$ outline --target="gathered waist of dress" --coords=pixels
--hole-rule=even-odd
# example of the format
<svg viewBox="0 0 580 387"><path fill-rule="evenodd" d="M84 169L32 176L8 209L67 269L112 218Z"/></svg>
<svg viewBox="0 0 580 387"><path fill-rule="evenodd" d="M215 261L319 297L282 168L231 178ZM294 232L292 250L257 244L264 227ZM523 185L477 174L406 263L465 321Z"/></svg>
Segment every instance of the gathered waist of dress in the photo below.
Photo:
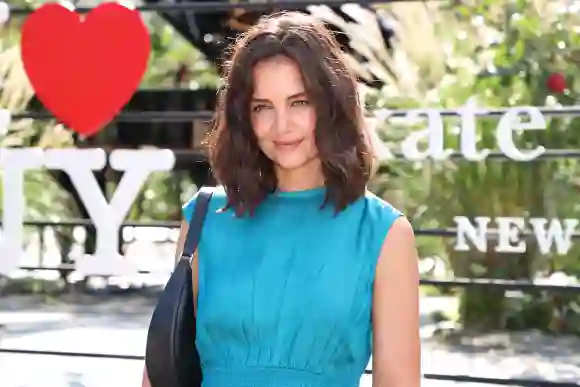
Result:
<svg viewBox="0 0 580 387"><path fill-rule="evenodd" d="M351 371L330 374L310 372L306 370L301 370L285 368L267 367L244 367L242 368L215 368L203 369L203 380L202 387L358 387L360 383L360 375Z"/></svg>

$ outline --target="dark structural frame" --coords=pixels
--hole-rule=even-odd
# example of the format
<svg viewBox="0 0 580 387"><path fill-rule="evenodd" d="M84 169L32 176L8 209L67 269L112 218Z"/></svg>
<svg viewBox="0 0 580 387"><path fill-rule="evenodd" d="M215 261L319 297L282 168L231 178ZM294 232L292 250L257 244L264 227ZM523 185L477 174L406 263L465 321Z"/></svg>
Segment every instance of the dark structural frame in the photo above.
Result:
<svg viewBox="0 0 580 387"><path fill-rule="evenodd" d="M267 1L257 3L216 1L151 4L135 7L140 11L164 12L169 11L194 11L199 13L232 10L238 8L249 10L265 11L277 9L291 10L304 9L309 5L320 4L331 6L339 6L350 2L341 0L329 0L323 1L299 0ZM520 281L489 279L456 278L452 280L443 280L421 279L421 285L428 285L443 288L490 287L527 292L532 291L542 291L556 293L580 294L580 285L567 285L537 284L531 281ZM177 123L190 122L196 119L210 119L213 113L209 111L144 111L142 112L122 112L115 118L115 122L168 123ZM512 386L535 387L580 387L579 383L510 378L503 379L456 375L424 374L425 379L459 382L479 383ZM18 349L14 348L0 348L0 353L95 358L105 358L125 360L144 360L143 356L72 352L62 352ZM69 220L60 222L46 221L34 221L24 222L25 226L37 228L42 236L45 228L58 227L92 226L89 220ZM580 106L556 108L540 108L541 112L546 116L580 116ZM552 149L545 152L539 159L580 158L580 150ZM414 231L418 236L441 237L446 238L456 236L456 229L418 229ZM178 228L180 222L126 222L120 227L155 227ZM35 119L53 119L53 115L43 112L26 112L11 115L13 120L30 118ZM488 117L499 117L506 113L506 107L480 110L477 116ZM21 266L25 270L49 270L74 271L73 265L62 265L58 267ZM204 156L200 152L193 150L175 151L181 156L192 160L203 160ZM353 2L363 5L386 3L420 1L422 0L359 0ZM31 13L34 9L10 7L10 15L25 15ZM491 152L489 159L506 160L506 156L498 152ZM457 111L442 109L440 113L443 117L457 116ZM404 117L409 111L396 109L390 117ZM89 12L92 8L77 8L76 12ZM462 160L461 154L451 154L452 158ZM580 239L580 233L575 233L572 238ZM371 369L364 372L372 375Z"/></svg>

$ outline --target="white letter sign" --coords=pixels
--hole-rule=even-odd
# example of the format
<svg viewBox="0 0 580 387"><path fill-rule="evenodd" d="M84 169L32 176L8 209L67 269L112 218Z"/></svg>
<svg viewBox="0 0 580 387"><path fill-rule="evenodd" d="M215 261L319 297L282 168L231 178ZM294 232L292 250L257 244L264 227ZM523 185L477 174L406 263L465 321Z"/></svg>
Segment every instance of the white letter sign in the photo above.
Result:
<svg viewBox="0 0 580 387"><path fill-rule="evenodd" d="M44 151L27 149L0 149L0 165L3 169L4 187L4 231L2 237L2 248L0 255L0 272L5 274L17 268L22 248L22 224L24 209L24 193L22 189L22 172L27 169L39 168L43 165L50 169L62 170L69 175L95 225L97 232L97 240L96 253L92 256L79 257L76 261L76 269L85 275L123 275L136 273L138 269L136 265L119 256L117 251L119 229L138 193L151 172L172 170L175 160L174 154L169 150L116 150L111 153L110 162L113 169L125 172L110 202L106 201L92 171L102 169L106 163L106 153L101 149L53 149Z"/></svg>
<svg viewBox="0 0 580 387"><path fill-rule="evenodd" d="M457 110L460 116L461 116L460 149L461 154L469 161L479 161L483 160L488 156L490 152L487 148L480 151L477 148L477 142L478 142L476 130L476 108L474 100L469 100L465 105Z"/></svg>
<svg viewBox="0 0 580 387"><path fill-rule="evenodd" d="M471 223L467 217L463 216L457 216L453 218L457 228L457 232L455 248L458 251L469 251L470 249L467 243L468 239L474 244L479 251L483 252L487 251L487 238L488 226L491 220L489 217L475 217L476 227Z"/></svg>
<svg viewBox="0 0 580 387"><path fill-rule="evenodd" d="M521 241L519 237L521 232L525 229L525 221L523 218L505 217L499 217L495 220L498 226L498 243L494 251L508 253L522 253L526 251L526 245L525 241Z"/></svg>
<svg viewBox="0 0 580 387"><path fill-rule="evenodd" d="M564 219L564 230L560 221L553 219L549 222L548 230L546 230L546 226L549 220L542 218L531 218L529 221L532 226L537 242L541 254L548 254L550 251L553 244L556 243L556 250L559 255L565 255L571 249L572 245L571 237L579 223L578 219Z"/></svg>
<svg viewBox="0 0 580 387"><path fill-rule="evenodd" d="M525 130L546 130L546 122L544 117L537 107L519 107L508 110L505 115L501 118L497 128L497 141L500 149L508 158L518 161L530 161L538 157L545 152L544 146L538 146L535 150L524 153L519 150L515 145L513 139L513 132L521 132ZM520 115L522 113L530 116L530 122L522 123Z"/></svg>
<svg viewBox="0 0 580 387"><path fill-rule="evenodd" d="M408 160L420 161L430 157L436 160L443 160L447 158L451 152L445 149L444 142L445 135L442 117L436 109L426 109L422 110L410 110L406 118L412 122L416 123L420 120L420 116L426 115L428 124L425 129L411 133L401 144L401 149L404 157ZM419 150L419 142L424 139L427 139L427 150L423 151Z"/></svg>
<svg viewBox="0 0 580 387"><path fill-rule="evenodd" d="M580 222L576 219L564 219L562 223L559 219L530 218L528 221L532 232L536 239L539 251L544 255L549 253L555 243L557 255L566 255L572 246L572 237ZM455 251L470 251L467 239L481 252L487 252L487 234L491 232L489 225L492 219L485 217L475 217L475 225L471 223L467 217L457 215L454 219L456 226L456 236ZM506 217L498 217L493 221L497 226L497 244L494 251L505 253L526 253L527 246L526 242L520 239L520 233L526 230L526 218Z"/></svg>

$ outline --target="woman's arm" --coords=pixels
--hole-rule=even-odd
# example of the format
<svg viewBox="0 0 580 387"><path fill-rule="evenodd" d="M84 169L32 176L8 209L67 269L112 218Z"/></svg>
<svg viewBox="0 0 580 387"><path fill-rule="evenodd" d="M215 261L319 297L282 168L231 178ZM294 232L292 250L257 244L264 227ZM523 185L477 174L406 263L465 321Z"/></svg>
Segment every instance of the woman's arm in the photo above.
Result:
<svg viewBox="0 0 580 387"><path fill-rule="evenodd" d="M144 366L143 372L142 383L142 387L152 387L150 383L149 377L148 376L146 367Z"/></svg>
<svg viewBox="0 0 580 387"><path fill-rule="evenodd" d="M179 262L184 246L189 226L187 221L183 220L181 223L180 232L177 242L175 257L176 264ZM148 376L146 366L144 366L142 381L142 387L152 387ZM192 278L193 283L194 293L197 293L197 265L192 266L193 272L194 272ZM194 263L198 262L194 259Z"/></svg>
<svg viewBox="0 0 580 387"><path fill-rule="evenodd" d="M406 218L402 217L396 220L384 241L377 266L374 286L373 307L373 387L419 387L421 379L420 365L421 361L419 327L419 286L418 259L415 244L415 239L412 227Z"/></svg>

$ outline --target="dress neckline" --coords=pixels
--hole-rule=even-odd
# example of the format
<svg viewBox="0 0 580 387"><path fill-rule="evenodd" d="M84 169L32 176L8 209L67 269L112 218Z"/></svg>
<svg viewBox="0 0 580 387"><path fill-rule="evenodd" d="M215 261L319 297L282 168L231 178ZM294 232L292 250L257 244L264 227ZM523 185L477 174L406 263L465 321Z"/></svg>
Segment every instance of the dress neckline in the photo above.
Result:
<svg viewBox="0 0 580 387"><path fill-rule="evenodd" d="M276 197L287 198L300 198L317 197L324 196L326 192L326 186L321 186L323 187L318 187L309 189L292 191L278 191L280 190L275 191L273 195Z"/></svg>

